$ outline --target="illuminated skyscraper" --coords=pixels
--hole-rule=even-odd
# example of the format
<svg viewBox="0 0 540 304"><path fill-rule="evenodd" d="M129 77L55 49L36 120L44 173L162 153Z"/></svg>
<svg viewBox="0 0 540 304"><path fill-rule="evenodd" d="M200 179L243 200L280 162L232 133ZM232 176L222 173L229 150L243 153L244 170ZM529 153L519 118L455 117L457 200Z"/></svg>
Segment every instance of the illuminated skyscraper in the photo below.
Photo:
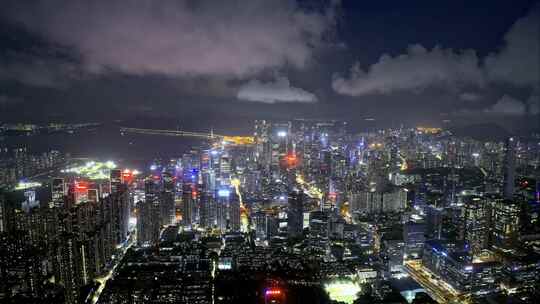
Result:
<svg viewBox="0 0 540 304"><path fill-rule="evenodd" d="M5 198L4 194L0 192L0 233L2 232L6 232L7 230L8 218L7 205L7 201Z"/></svg>
<svg viewBox="0 0 540 304"><path fill-rule="evenodd" d="M115 246L120 244L124 242L127 238L128 234L128 229L130 212L129 195L127 187L125 184L120 184L116 191L111 193L109 196L104 199L110 208L111 216L111 227L113 235L113 241Z"/></svg>
<svg viewBox="0 0 540 304"><path fill-rule="evenodd" d="M185 226L190 227L195 223L196 215L196 209L195 202L196 204L197 191L191 183L185 183L182 187L183 192L182 193L182 216L183 222Z"/></svg>
<svg viewBox="0 0 540 304"><path fill-rule="evenodd" d="M511 200L513 199L514 191L515 167L515 148L516 142L515 138L511 137L507 139L505 148L506 148L504 163L504 170L503 191L503 195L505 199Z"/></svg>
<svg viewBox="0 0 540 304"><path fill-rule="evenodd" d="M175 181L173 175L169 172L162 172L162 178L163 188L160 197L160 210L161 214L160 216L162 225L169 225L175 222L175 186Z"/></svg>
<svg viewBox="0 0 540 304"><path fill-rule="evenodd" d="M110 171L110 178L111 188L111 192L114 192L118 190L118 188L122 183L122 171L119 169L113 169L111 170Z"/></svg>
<svg viewBox="0 0 540 304"><path fill-rule="evenodd" d="M237 195L229 188L223 188L217 191L216 204L216 218L217 228L222 231L240 231L240 210L239 199Z"/></svg>
<svg viewBox="0 0 540 304"><path fill-rule="evenodd" d="M216 207L215 200L211 192L207 190L203 189L200 196L200 225L205 228L213 228L216 224Z"/></svg>
<svg viewBox="0 0 540 304"><path fill-rule="evenodd" d="M520 222L519 224L521 208L519 203L514 200L500 199L496 199L493 203L492 220L492 232L491 239L493 247L502 248L507 248L512 247L516 243L518 236Z"/></svg>
<svg viewBox="0 0 540 304"><path fill-rule="evenodd" d="M287 222L288 232L290 236L298 236L302 234L303 228L303 191L295 189L289 193L288 202Z"/></svg>
<svg viewBox="0 0 540 304"><path fill-rule="evenodd" d="M138 204L138 217L137 222L138 242L140 245L147 244L154 244L159 240L160 228L160 206L157 194L157 184L153 177L150 177L145 180L145 201Z"/></svg>
<svg viewBox="0 0 540 304"><path fill-rule="evenodd" d="M160 222L159 218L160 214L159 202L155 200L153 201L147 201L139 203L139 215L137 220L137 224L138 240L139 245L149 244L150 245L157 243L159 239L160 229Z"/></svg>
<svg viewBox="0 0 540 304"><path fill-rule="evenodd" d="M66 194L65 187L64 179L60 178L56 178L52 180L51 188L52 198L51 207L61 207L63 204L64 199Z"/></svg>
<svg viewBox="0 0 540 304"><path fill-rule="evenodd" d="M488 238L486 237L489 233L489 222L490 218L489 209L485 200L479 197L472 197L467 201L466 201L462 209L462 217L463 223L461 231L462 237L470 247L471 253L475 256L481 254L482 250L487 248L488 244Z"/></svg>
<svg viewBox="0 0 540 304"><path fill-rule="evenodd" d="M83 284L81 253L79 249L77 238L75 234L65 232L61 234L58 239L58 246L54 246L55 258L55 280L63 286L66 303L71 304L75 304L80 303L80 289Z"/></svg>

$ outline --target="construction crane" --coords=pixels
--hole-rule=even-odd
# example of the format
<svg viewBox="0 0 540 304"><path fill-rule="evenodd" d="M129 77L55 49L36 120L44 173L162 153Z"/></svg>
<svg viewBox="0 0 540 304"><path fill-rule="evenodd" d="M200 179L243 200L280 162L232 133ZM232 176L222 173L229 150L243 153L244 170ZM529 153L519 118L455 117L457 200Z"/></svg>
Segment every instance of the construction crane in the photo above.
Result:
<svg viewBox="0 0 540 304"><path fill-rule="evenodd" d="M209 133L173 130L155 129L147 129L135 128L121 127L120 130L121 134L130 133L135 134L158 135L170 136L187 137L193 137L200 138L213 141L221 141L225 143L237 145L250 145L254 143L254 137L250 136L231 136L214 134L213 131Z"/></svg>

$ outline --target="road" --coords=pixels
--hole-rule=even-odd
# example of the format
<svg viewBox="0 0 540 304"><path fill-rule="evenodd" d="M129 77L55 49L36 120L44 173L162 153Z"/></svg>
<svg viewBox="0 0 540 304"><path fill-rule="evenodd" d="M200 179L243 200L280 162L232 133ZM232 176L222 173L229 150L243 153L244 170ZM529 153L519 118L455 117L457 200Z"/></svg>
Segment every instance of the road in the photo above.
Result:
<svg viewBox="0 0 540 304"><path fill-rule="evenodd" d="M136 231L135 229L131 231L129 240L126 245L122 248L116 263L109 271L106 275L95 279L100 284L98 288L93 295L90 304L94 304L98 303L99 298L105 287L108 280L113 277L117 267L120 265L126 252L136 241Z"/></svg>
<svg viewBox="0 0 540 304"><path fill-rule="evenodd" d="M433 299L439 303L452 303L458 301L463 304L463 294L454 289L453 287L441 280L437 279L437 276L430 272L427 268L422 265L421 261L417 260L405 261L405 269L416 282L422 286Z"/></svg>

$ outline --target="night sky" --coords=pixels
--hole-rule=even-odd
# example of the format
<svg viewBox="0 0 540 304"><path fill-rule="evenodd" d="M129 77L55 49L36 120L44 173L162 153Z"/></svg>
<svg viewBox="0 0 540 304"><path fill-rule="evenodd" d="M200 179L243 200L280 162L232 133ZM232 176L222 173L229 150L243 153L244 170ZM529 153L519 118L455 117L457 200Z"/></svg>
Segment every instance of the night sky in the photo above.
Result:
<svg viewBox="0 0 540 304"><path fill-rule="evenodd" d="M368 118L375 118L378 124L388 126L402 124L441 124L444 119L460 125L493 121L510 129L529 129L540 124L540 4L536 1L507 0L503 1L364 1L238 0L216 1L204 0L116 1L50 0L38 1L4 0L0 12L0 122L96 121L129 120L145 126L145 121L159 120L176 121L187 129L202 129L210 125L229 130L247 128L256 118L289 119L297 117L343 119L360 126Z"/></svg>

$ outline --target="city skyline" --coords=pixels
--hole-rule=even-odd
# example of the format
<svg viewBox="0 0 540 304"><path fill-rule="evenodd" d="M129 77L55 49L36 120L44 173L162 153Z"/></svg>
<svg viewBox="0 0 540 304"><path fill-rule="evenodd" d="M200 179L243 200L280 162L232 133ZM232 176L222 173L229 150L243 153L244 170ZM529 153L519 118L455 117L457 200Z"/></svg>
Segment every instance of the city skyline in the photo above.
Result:
<svg viewBox="0 0 540 304"><path fill-rule="evenodd" d="M536 304L540 296L540 2L534 0L444 1L277 0L5 0L0 7L0 303L61 304Z"/></svg>
<svg viewBox="0 0 540 304"><path fill-rule="evenodd" d="M499 123L512 132L538 128L538 88L540 69L538 58L538 3L534 1L481 1L471 5L458 1L444 1L436 4L420 3L415 6L398 2L359 4L352 1L238 1L226 5L203 1L195 5L189 1L163 1L159 3L127 1L88 4L83 1L37 1L33 4L7 0L1 13L0 80L4 89L0 98L0 120L9 122L94 121L168 119L182 122L187 129L198 130L201 122L206 125L225 120L246 132L254 119L286 120L301 117L358 121L374 119L383 127L405 124L443 124L444 120L459 126L468 125L470 121Z"/></svg>

